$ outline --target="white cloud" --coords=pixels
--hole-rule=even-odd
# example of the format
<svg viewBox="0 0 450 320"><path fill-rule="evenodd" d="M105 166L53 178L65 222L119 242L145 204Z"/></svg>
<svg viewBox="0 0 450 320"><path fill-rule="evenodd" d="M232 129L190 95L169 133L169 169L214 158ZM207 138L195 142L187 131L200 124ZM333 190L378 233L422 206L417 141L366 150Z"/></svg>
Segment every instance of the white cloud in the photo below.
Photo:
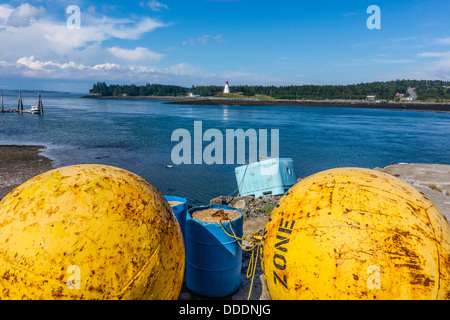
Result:
<svg viewBox="0 0 450 320"><path fill-rule="evenodd" d="M147 66L147 62L159 62L164 56L141 46L130 49L121 49L120 40L135 40L156 29L168 26L167 24L149 17L135 17L112 18L105 16L99 17L94 10L83 11L80 29L67 29L65 20L57 20L40 7L25 3L21 5L14 6L5 4L0 5L0 43L5 45L0 45L0 65L1 73L21 78L43 79L94 80L99 79L133 81L144 80L159 72L163 73L167 70L158 71L154 67ZM114 40L114 45L105 46L104 42Z"/></svg>
<svg viewBox="0 0 450 320"><path fill-rule="evenodd" d="M6 4L2 4L1 6L0 4L0 24L6 24L6 21L14 10L10 5Z"/></svg>
<svg viewBox="0 0 450 320"><path fill-rule="evenodd" d="M421 57L450 57L450 51L448 52L427 52L419 53L418 56Z"/></svg>
<svg viewBox="0 0 450 320"><path fill-rule="evenodd" d="M20 27L29 26L31 23L36 22L45 11L45 9L41 7L39 8L33 6L25 2L15 9L11 10L6 9L3 14L9 13L9 15L4 18L7 25L15 27Z"/></svg>
<svg viewBox="0 0 450 320"><path fill-rule="evenodd" d="M165 56L164 55L152 51L146 48L142 47L137 47L134 49L126 49L118 47L106 48L111 54L119 58L127 60L136 61L151 60L158 61Z"/></svg>
<svg viewBox="0 0 450 320"><path fill-rule="evenodd" d="M450 45L450 37L446 37L448 38L440 38L436 39L436 43L446 45Z"/></svg>
<svg viewBox="0 0 450 320"><path fill-rule="evenodd" d="M17 60L16 64L22 75L34 78L38 78L43 77L57 79L86 79L97 79L101 76L109 80L113 80L130 81L134 82L139 81L148 81L150 79L173 79L180 76L189 77L197 74L196 70L187 63L181 63L164 68L159 68L144 66L123 66L114 63L108 62L92 65L80 64L73 61L62 63L55 62L51 60L45 61L37 59L33 56L22 57ZM4 66L0 60L0 67Z"/></svg>
<svg viewBox="0 0 450 320"><path fill-rule="evenodd" d="M415 61L412 59L374 59L372 60L374 63L378 63L395 64L400 64L411 63Z"/></svg>
<svg viewBox="0 0 450 320"><path fill-rule="evenodd" d="M171 65L150 65L150 63L158 63L166 55L155 52L144 46L139 46L124 48L120 40L135 40L156 29L169 26L167 24L149 17L126 17L120 18L98 17L94 9L83 11L81 29L68 29L64 20L59 20L46 13L44 9L28 4L14 6L10 5L0 5L0 43L8 45L0 46L0 73L20 78L39 79L58 79L70 81L81 80L87 82L100 79L111 82L155 82L188 85L200 81L208 82L229 79L244 81L279 80L260 74L241 72L231 72L227 74L209 74L183 61L176 62ZM205 34L199 37L186 40L186 44L206 45L212 42L221 42L223 38L221 34L214 35ZM155 8L166 9L161 2L153 1Z"/></svg>
<svg viewBox="0 0 450 320"><path fill-rule="evenodd" d="M168 25L154 19L146 17L141 19L113 19L105 17L97 18L84 13L80 29L72 30L66 27L65 21L55 21L42 16L43 9L27 4L23 4L15 9L8 5L0 5L0 42L8 46L0 46L0 57L9 57L13 61L31 53L36 56L54 56L73 55L75 51L84 49L88 46L114 38L119 39L134 40L149 32Z"/></svg>
<svg viewBox="0 0 450 320"><path fill-rule="evenodd" d="M446 81L450 80L450 52L423 52L416 55L422 59L417 60L416 66L409 72L401 74L391 75L390 76L395 78L414 79L446 80ZM422 61L422 63L418 62Z"/></svg>
<svg viewBox="0 0 450 320"><path fill-rule="evenodd" d="M168 68L163 69L161 72L166 73L177 75L194 75L196 71L195 70L192 66L187 63L178 63L180 64L173 65Z"/></svg>
<svg viewBox="0 0 450 320"><path fill-rule="evenodd" d="M166 4L160 3L160 2L156 0L153 0L147 3L151 10L159 12L161 9L165 9L168 10L169 8Z"/></svg>
<svg viewBox="0 0 450 320"><path fill-rule="evenodd" d="M8 67L13 65L5 61L1 60L0 61L0 67Z"/></svg>
<svg viewBox="0 0 450 320"><path fill-rule="evenodd" d="M194 45L198 43L202 45L206 45L209 41L211 38L211 35L207 34L204 35L197 38L191 38L182 42L183 45L188 45L186 44L193 45ZM222 35L220 34L217 35L212 37L212 38L218 42L223 42Z"/></svg>
<svg viewBox="0 0 450 320"><path fill-rule="evenodd" d="M127 27L123 25L118 27L114 25L109 25L105 28L100 26L100 29L104 31L106 35L110 37L114 37L122 39L137 39L143 34L147 33L156 29L157 28L164 27L168 26L168 25L151 18L145 18L137 23L131 27Z"/></svg>
<svg viewBox="0 0 450 320"><path fill-rule="evenodd" d="M42 70L44 67L54 65L56 64L52 61L40 62L42 61L35 61L34 56L29 56L31 57L23 57L17 60L17 64L19 65L23 65L33 70Z"/></svg>
<svg viewBox="0 0 450 320"><path fill-rule="evenodd" d="M93 70L108 70L119 69L120 67L120 65L111 63L105 63L103 64L98 64L92 67Z"/></svg>
<svg viewBox="0 0 450 320"><path fill-rule="evenodd" d="M63 70L67 69L82 70L108 70L120 68L121 67L117 64L110 63L98 64L91 67L71 61L64 63L60 63L49 60L50 61L44 61L36 60L34 56L28 57L22 57L17 60L17 65L23 66L33 70L42 70L48 72L50 72L58 69Z"/></svg>

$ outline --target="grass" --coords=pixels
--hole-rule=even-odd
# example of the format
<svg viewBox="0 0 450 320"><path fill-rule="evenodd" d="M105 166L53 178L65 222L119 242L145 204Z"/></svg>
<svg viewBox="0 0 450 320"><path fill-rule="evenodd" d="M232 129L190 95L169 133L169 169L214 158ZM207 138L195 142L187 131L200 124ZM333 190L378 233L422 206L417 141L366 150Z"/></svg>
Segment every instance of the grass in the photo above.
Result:
<svg viewBox="0 0 450 320"><path fill-rule="evenodd" d="M253 96L251 97L255 99L266 100L274 100L276 99L272 97L267 95L260 94L256 94Z"/></svg>
<svg viewBox="0 0 450 320"><path fill-rule="evenodd" d="M256 210L259 213L263 213L270 214L272 212L276 205L274 204L266 204L266 205Z"/></svg>
<svg viewBox="0 0 450 320"><path fill-rule="evenodd" d="M231 98L248 98L250 97L241 94L233 93L219 93L214 96L214 97Z"/></svg>
<svg viewBox="0 0 450 320"><path fill-rule="evenodd" d="M262 100L274 100L276 99L272 97L267 95L261 94L256 94L252 96L247 96L242 94L234 93L226 93L228 94L223 93L219 93L215 95L214 96L214 97L229 98L250 98Z"/></svg>
<svg viewBox="0 0 450 320"><path fill-rule="evenodd" d="M442 192L442 188L439 187L435 184L428 184L428 187L433 190L440 192Z"/></svg>

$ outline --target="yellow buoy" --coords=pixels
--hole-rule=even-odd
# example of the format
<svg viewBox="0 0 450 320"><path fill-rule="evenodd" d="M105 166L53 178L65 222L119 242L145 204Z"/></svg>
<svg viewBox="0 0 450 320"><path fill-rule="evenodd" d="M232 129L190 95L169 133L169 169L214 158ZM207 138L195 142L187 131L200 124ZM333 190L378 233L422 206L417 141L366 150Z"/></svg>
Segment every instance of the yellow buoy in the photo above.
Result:
<svg viewBox="0 0 450 320"><path fill-rule="evenodd" d="M272 299L450 299L450 225L431 201L413 187L397 178L374 170L354 168L338 168L317 173L299 182L284 195L266 223L263 240L263 254L262 263L267 286Z"/></svg>
<svg viewBox="0 0 450 320"><path fill-rule="evenodd" d="M78 165L53 170L32 178L9 193L0 203L0 299L177 299L180 292L183 279L185 258L184 245L180 227L167 202L157 190L142 178L122 169L101 165Z"/></svg>

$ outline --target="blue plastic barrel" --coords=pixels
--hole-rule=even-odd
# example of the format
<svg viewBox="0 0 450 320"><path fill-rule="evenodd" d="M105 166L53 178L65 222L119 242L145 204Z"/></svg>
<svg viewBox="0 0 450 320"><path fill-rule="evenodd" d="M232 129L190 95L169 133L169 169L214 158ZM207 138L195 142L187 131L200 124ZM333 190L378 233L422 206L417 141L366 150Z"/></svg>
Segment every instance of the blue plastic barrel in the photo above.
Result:
<svg viewBox="0 0 450 320"><path fill-rule="evenodd" d="M185 239L185 229L187 210L187 201L185 198L174 196L164 196L164 198L168 201L173 201L182 202L182 203L171 207L177 219L181 229L183 235L183 239Z"/></svg>
<svg viewBox="0 0 450 320"><path fill-rule="evenodd" d="M196 211L212 208L214 209L235 210L240 211L240 217L231 221L227 220L222 222L223 226L231 236L234 230L237 237L242 238L243 234L243 216L241 211L235 208L223 205L210 205L192 208L188 212L186 222L186 236L185 240L186 260L186 284L188 289L200 295L211 297L222 297L233 293L239 289L241 283L242 249L237 240L227 235L224 231L220 223L203 222L192 218L192 214Z"/></svg>

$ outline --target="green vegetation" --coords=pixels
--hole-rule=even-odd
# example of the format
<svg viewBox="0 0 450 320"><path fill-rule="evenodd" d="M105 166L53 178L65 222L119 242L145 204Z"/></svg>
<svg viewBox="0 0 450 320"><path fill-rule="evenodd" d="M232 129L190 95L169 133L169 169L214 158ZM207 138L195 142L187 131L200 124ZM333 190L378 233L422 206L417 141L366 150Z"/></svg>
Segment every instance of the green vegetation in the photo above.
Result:
<svg viewBox="0 0 450 320"><path fill-rule="evenodd" d="M274 100L276 99L267 95L260 94L256 94L253 96L251 97L255 99L266 100Z"/></svg>
<svg viewBox="0 0 450 320"><path fill-rule="evenodd" d="M266 204L266 205L256 210L256 212L263 214L270 214L274 209L276 205L274 204Z"/></svg>
<svg viewBox="0 0 450 320"><path fill-rule="evenodd" d="M417 81L416 87L415 91L418 96L418 99L422 101L435 102L446 101L450 101L450 82L440 81L441 80L433 81L429 81L423 80L421 81Z"/></svg>
<svg viewBox="0 0 450 320"><path fill-rule="evenodd" d="M229 86L233 97L247 97L259 99L280 99L313 100L323 100L327 99L331 100L340 99L365 100L368 95L374 95L379 100L384 100L399 101L400 99L396 97L396 93L404 94L406 98L409 96L408 87L415 88L415 92L419 101L426 101L430 102L443 101L450 101L450 82L435 80L431 81L423 80L396 80L394 81L364 83L348 85L327 85L275 86L255 86L243 85ZM148 84L138 86L134 84L128 85L107 85L103 82L97 82L90 91L90 93L102 96L185 96L190 92L205 97L222 96L223 86L193 86L190 88L179 86L155 84Z"/></svg>
<svg viewBox="0 0 450 320"><path fill-rule="evenodd" d="M216 96L214 97L229 98L248 98L250 97L241 94L233 93L223 93L221 92L213 96Z"/></svg>
<svg viewBox="0 0 450 320"><path fill-rule="evenodd" d="M92 86L94 87L89 90L90 94L94 94L102 96L120 96L124 95L129 96L175 96L180 95L185 96L188 91L186 88L180 86L168 85L152 84L148 84L140 86L136 86L135 84L127 85L108 85L104 82L98 82Z"/></svg>

